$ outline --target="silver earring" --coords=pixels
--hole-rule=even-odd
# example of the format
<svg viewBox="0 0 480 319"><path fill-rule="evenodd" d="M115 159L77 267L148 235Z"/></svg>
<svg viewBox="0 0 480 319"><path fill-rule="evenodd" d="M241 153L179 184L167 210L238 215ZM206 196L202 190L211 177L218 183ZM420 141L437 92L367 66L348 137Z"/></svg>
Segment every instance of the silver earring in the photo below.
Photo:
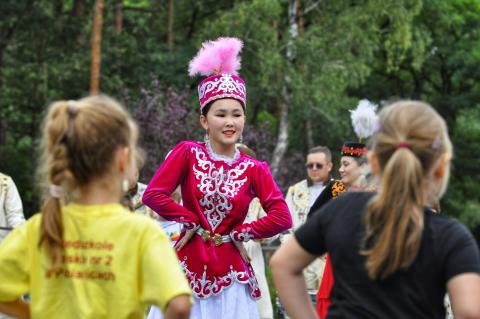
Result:
<svg viewBox="0 0 480 319"><path fill-rule="evenodd" d="M122 182L122 189L123 193L127 193L129 189L129 182L127 178L125 177Z"/></svg>
<svg viewBox="0 0 480 319"><path fill-rule="evenodd" d="M243 143L243 134L242 134L239 139L239 143Z"/></svg>
<svg viewBox="0 0 480 319"><path fill-rule="evenodd" d="M204 136L204 141L205 143L209 143L210 139L209 138L208 132L206 132Z"/></svg>

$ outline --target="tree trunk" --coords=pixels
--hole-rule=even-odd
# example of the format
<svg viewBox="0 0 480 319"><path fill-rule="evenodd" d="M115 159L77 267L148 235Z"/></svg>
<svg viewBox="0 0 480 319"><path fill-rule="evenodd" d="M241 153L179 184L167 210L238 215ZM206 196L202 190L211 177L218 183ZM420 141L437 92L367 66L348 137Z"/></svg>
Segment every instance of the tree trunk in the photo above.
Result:
<svg viewBox="0 0 480 319"><path fill-rule="evenodd" d="M304 27L305 23L304 18L304 14L302 8L302 4L301 0L297 0L297 5L296 10L298 18L298 27L299 31L298 32L300 37L303 37L304 33Z"/></svg>
<svg viewBox="0 0 480 319"><path fill-rule="evenodd" d="M272 174L274 177L278 176L280 164L288 147L288 137L289 121L288 117L289 111L289 107L291 100L287 87L290 80L285 79L284 85L282 87L282 98L279 102L279 107L280 111L279 118L280 116L277 142L273 153L273 157L271 166Z"/></svg>
<svg viewBox="0 0 480 319"><path fill-rule="evenodd" d="M94 19L92 31L92 51L91 55L92 59L91 66L90 92L90 94L98 94L99 92L100 73L101 57L101 38L102 32L103 18L104 0L95 0Z"/></svg>
<svg viewBox="0 0 480 319"><path fill-rule="evenodd" d="M75 16L81 16L84 14L85 6L85 0L75 0L74 3L72 10L72 15Z"/></svg>
<svg viewBox="0 0 480 319"><path fill-rule="evenodd" d="M122 31L123 19L123 1L119 1L116 3L115 12L115 34L116 36L120 35Z"/></svg>
<svg viewBox="0 0 480 319"><path fill-rule="evenodd" d="M75 0L71 11L70 15L75 18L73 23L82 23L79 21L85 21L81 18L85 15L86 0ZM79 28L77 31L76 39L76 43L77 47L82 47L86 44L87 38L87 36L83 28Z"/></svg>
<svg viewBox="0 0 480 319"><path fill-rule="evenodd" d="M288 147L289 109L292 100L290 90L291 79L289 73L292 69L296 54L295 41L298 37L297 12L298 7L297 0L288 0L288 7L289 37L288 41L286 53L286 67L281 95L281 101L279 104L279 116L280 120L279 123L277 143L273 152L271 166L272 173L274 177L278 176L280 164Z"/></svg>
<svg viewBox="0 0 480 319"><path fill-rule="evenodd" d="M313 133L312 124L312 120L310 116L311 112L311 108L309 106L310 112L304 115L305 121L305 128L306 140L307 148L310 149L314 147ZM305 32L305 27L304 14L305 14L302 8L302 4L301 0L297 0L297 7L298 25L298 29L299 37L303 37ZM302 63L296 67L303 73L305 73L305 65Z"/></svg>
<svg viewBox="0 0 480 319"><path fill-rule="evenodd" d="M186 37L186 39L191 39L195 30L196 23L199 11L198 9L198 5L194 4L193 6L190 20L188 30Z"/></svg>
<svg viewBox="0 0 480 319"><path fill-rule="evenodd" d="M168 18L167 37L167 41L169 50L172 51L173 49L173 32L174 12L174 0L169 0L168 3Z"/></svg>

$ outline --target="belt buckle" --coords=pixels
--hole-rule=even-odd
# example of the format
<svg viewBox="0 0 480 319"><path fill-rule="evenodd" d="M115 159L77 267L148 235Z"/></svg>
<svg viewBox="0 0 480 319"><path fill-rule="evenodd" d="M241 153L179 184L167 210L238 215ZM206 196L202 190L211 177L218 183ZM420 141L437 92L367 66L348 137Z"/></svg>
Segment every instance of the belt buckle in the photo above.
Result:
<svg viewBox="0 0 480 319"><path fill-rule="evenodd" d="M223 242L222 237L220 234L215 234L213 238L213 241L216 246L220 246Z"/></svg>
<svg viewBox="0 0 480 319"><path fill-rule="evenodd" d="M210 235L210 231L205 230L205 231L202 232L201 237L205 242L207 242L211 239Z"/></svg>

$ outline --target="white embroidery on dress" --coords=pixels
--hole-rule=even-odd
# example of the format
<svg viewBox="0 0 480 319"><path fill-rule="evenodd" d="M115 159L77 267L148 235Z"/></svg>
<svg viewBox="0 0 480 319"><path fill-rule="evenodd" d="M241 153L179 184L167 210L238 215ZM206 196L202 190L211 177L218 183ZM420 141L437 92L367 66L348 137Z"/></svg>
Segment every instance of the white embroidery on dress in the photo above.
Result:
<svg viewBox="0 0 480 319"><path fill-rule="evenodd" d="M229 212L233 207L230 201L237 194L239 189L246 183L247 177L239 179L249 166L254 166L253 162L247 159L241 162L237 165L225 171L222 165L218 170L213 162L209 160L204 152L199 148L195 147L191 149L195 154L199 166L193 164L193 169L196 179L201 181L197 186L203 194L203 198L199 202L201 206L205 209L203 213L205 214L210 225L213 231L219 226Z"/></svg>
<svg viewBox="0 0 480 319"><path fill-rule="evenodd" d="M212 148L210 143L208 142L205 143L208 155L214 160L217 161L223 161L229 165L233 165L240 157L240 152L236 146L235 148L234 157L229 157L215 153Z"/></svg>
<svg viewBox="0 0 480 319"><path fill-rule="evenodd" d="M233 241L242 242L247 242L255 237L251 232L251 227L248 227L243 229L239 232L235 230L231 232L230 236Z"/></svg>
<svg viewBox="0 0 480 319"><path fill-rule="evenodd" d="M225 276L215 277L211 280L207 279L207 265L204 265L204 270L201 276L197 276L197 274L189 270L186 263L187 257L184 257L184 260L179 264L185 273L190 285L190 287L195 297L202 299L217 295L225 289L230 287L235 281L244 284L248 284L250 289L250 295L254 298L259 298L261 294L260 295L259 285L253 273L249 274L248 272L241 272L234 270L232 265L230 265L230 270Z"/></svg>

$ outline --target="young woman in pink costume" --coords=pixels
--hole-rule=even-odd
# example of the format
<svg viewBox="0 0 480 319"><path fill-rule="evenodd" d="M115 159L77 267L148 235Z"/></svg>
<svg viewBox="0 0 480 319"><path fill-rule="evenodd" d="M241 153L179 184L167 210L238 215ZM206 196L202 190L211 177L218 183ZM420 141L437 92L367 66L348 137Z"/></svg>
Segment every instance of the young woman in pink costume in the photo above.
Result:
<svg viewBox="0 0 480 319"><path fill-rule="evenodd" d="M271 237L292 227L291 217L282 195L271 175L268 165L240 152L234 144L241 139L245 123L246 97L245 81L236 74L241 64L238 55L242 47L242 42L235 38L221 38L215 41L206 42L195 58L190 62L189 71L191 76L198 74L208 76L198 86L200 105L200 123L206 131L205 142L184 141L178 144L159 168L144 193L143 202L164 218L182 223L186 229L176 246L180 262L190 283L194 298L191 318L258 318L257 306L254 299L260 297L259 287L242 243L249 240ZM250 223L244 223L250 202L255 197L259 198L267 216ZM177 185L181 186L183 206L179 205L169 198ZM158 309L153 308L148 318L162 318Z"/></svg>

